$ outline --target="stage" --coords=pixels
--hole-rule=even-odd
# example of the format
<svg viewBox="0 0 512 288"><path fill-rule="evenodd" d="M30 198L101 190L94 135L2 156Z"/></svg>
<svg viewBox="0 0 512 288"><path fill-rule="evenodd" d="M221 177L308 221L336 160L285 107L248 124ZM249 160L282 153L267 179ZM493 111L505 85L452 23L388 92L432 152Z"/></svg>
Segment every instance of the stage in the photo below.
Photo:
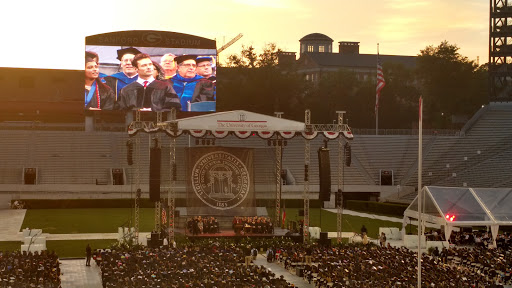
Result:
<svg viewBox="0 0 512 288"><path fill-rule="evenodd" d="M219 233L208 233L198 234L194 235L188 231L184 231L186 230L182 228L180 229L175 229L175 232L185 235L188 239L219 238L262 238L287 237L295 238L298 237L300 238L302 236L298 233L293 233L289 230L280 228L274 228L274 233L270 234L258 233L243 233L245 232L236 233L231 229L221 229Z"/></svg>

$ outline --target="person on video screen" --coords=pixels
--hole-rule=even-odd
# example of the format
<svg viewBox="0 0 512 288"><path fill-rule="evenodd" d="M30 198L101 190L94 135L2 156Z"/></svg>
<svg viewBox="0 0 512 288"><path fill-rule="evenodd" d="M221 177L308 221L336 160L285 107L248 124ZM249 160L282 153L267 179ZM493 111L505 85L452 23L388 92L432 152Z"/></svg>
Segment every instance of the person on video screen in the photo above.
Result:
<svg viewBox="0 0 512 288"><path fill-rule="evenodd" d="M86 51L85 54L85 109L96 110L96 109L111 110L114 108L114 94L111 88L105 84L100 81L99 76L98 56L95 52Z"/></svg>
<svg viewBox="0 0 512 288"><path fill-rule="evenodd" d="M154 61L152 61L154 70L153 71L153 77L157 80L164 81L166 80L165 76L165 72L163 68L158 62Z"/></svg>
<svg viewBox="0 0 512 288"><path fill-rule="evenodd" d="M160 64L163 68L165 72L165 78L168 79L176 75L177 66L176 64L175 55L171 53L166 53L168 54L163 55L160 61Z"/></svg>
<svg viewBox="0 0 512 288"><path fill-rule="evenodd" d="M129 84L121 90L119 98L119 108L123 110L138 109L158 112L169 111L173 108L180 109L181 107L179 99L170 83L162 81L156 80L153 75L154 65L149 55L140 53L136 55L132 61L133 67L137 70L138 78L135 82Z"/></svg>
<svg viewBox="0 0 512 288"><path fill-rule="evenodd" d="M211 57L199 57L196 60L197 69L196 67L196 73L204 78L213 82L217 79L216 78L213 72L213 58Z"/></svg>
<svg viewBox="0 0 512 288"><path fill-rule="evenodd" d="M96 52L90 51L86 51L86 54L90 55L94 60L95 62L99 64L99 56ZM99 73L99 77L100 81L104 83L106 82L104 78L108 76L107 74L100 72Z"/></svg>
<svg viewBox="0 0 512 288"><path fill-rule="evenodd" d="M196 60L197 67L196 69L196 73L204 78L200 80L200 85L196 85L196 88L192 98L192 103L206 101L216 101L216 77L213 72L213 57L197 57Z"/></svg>
<svg viewBox="0 0 512 288"><path fill-rule="evenodd" d="M121 62L120 67L121 71L112 75L105 77L105 81L108 86L112 88L115 93L115 97L116 101L119 101L119 94L122 88L133 82L137 80L138 77L136 69L132 66L132 61L135 55L141 53L139 50L133 47L130 47L117 50L117 59Z"/></svg>
<svg viewBox="0 0 512 288"><path fill-rule="evenodd" d="M173 87L177 94L180 100L182 111L189 111L189 104L193 102L210 101L214 101L212 82L205 79L196 73L196 55L184 55L176 57L176 61L178 64L177 74L170 79L173 84ZM202 79L206 81L199 81Z"/></svg>

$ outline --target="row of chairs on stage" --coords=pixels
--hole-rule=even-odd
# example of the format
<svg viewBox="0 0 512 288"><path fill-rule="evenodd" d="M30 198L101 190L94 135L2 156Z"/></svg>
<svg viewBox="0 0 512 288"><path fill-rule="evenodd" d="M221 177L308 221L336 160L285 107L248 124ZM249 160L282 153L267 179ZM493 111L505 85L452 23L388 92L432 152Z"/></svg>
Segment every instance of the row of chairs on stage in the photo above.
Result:
<svg viewBox="0 0 512 288"><path fill-rule="evenodd" d="M193 235L205 234L209 234L220 233L220 227L218 221L215 217L206 217L196 216L192 218L188 218L186 224L186 228L189 233Z"/></svg>
<svg viewBox="0 0 512 288"><path fill-rule="evenodd" d="M274 234L274 228L272 222L270 218L261 216L247 217L240 217L236 216L233 220L233 223L232 227L236 235L237 234Z"/></svg>

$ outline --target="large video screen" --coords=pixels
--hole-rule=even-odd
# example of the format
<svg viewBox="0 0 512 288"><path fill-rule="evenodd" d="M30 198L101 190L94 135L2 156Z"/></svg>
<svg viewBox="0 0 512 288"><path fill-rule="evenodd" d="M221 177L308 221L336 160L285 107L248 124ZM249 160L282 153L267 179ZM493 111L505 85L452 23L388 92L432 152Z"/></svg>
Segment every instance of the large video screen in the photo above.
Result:
<svg viewBox="0 0 512 288"><path fill-rule="evenodd" d="M216 76L217 60L216 49L208 42L208 48L200 47L206 45L197 45L198 41L204 38L187 35L192 40L185 41L178 39L160 39L162 46L177 46L175 47L154 47L156 43L138 43L131 38L131 43L139 45L112 45L112 42L123 42L122 38L101 38L103 41L86 41L85 62L85 81L84 106L86 110L113 110L126 111L135 110L161 112L170 111L173 107L178 111L193 111L204 112L216 110ZM170 35L186 35L173 33ZM117 41L108 41L113 39Z"/></svg>

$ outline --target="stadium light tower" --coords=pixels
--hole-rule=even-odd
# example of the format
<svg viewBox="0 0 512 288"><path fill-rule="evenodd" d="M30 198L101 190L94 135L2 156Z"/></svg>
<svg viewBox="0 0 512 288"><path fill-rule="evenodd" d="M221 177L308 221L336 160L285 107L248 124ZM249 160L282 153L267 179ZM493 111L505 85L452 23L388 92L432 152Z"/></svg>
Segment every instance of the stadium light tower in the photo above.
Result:
<svg viewBox="0 0 512 288"><path fill-rule="evenodd" d="M491 102L500 101L512 101L512 69L508 68L512 65L512 22L510 22L512 15L512 6L509 0L490 0L489 47L489 93Z"/></svg>

